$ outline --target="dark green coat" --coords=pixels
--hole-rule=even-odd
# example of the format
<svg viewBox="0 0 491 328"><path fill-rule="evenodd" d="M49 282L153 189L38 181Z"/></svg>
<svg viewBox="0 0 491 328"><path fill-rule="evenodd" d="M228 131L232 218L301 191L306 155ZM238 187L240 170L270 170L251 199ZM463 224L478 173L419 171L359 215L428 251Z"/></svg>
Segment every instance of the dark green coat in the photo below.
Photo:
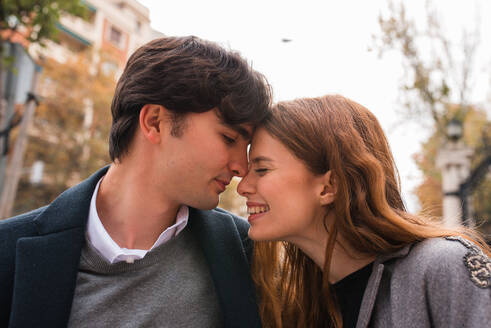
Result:
<svg viewBox="0 0 491 328"><path fill-rule="evenodd" d="M65 191L48 206L0 222L0 327L66 327L69 317L75 288L81 250L85 242L85 233L91 198L97 182L107 172L107 167L100 170L78 185ZM251 241L247 238L248 224L243 220L221 209L206 211L190 209L188 227L200 244L209 266L221 307L225 327L260 327L260 321L249 264L252 250Z"/></svg>

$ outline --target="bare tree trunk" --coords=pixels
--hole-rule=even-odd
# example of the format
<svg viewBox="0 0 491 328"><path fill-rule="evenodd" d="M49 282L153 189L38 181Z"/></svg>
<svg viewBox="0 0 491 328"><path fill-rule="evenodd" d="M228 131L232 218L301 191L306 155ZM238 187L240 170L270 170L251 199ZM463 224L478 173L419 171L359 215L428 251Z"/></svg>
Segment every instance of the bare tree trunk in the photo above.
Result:
<svg viewBox="0 0 491 328"><path fill-rule="evenodd" d="M4 41L0 36L0 131L3 130L6 122L6 116L7 106L6 101L3 96L4 92L3 87L3 74L4 66L3 68L4 55L3 51L4 47ZM0 157L2 156L3 152L3 143L2 136L0 136Z"/></svg>
<svg viewBox="0 0 491 328"><path fill-rule="evenodd" d="M19 131L12 153L12 157L7 166L5 180L0 200L0 219L10 217L13 207L17 190L18 184L23 168L23 159L26 147L28 136L28 129L34 116L34 114L36 107L36 99L29 99L26 105ZM38 82L40 74L36 69L33 79L31 90L32 94L36 92Z"/></svg>
<svg viewBox="0 0 491 328"><path fill-rule="evenodd" d="M3 90L3 81L2 77L3 73L3 68L4 52L3 54L4 46L4 41L0 36L0 100L2 100L4 91ZM1 113L0 111L0 120L1 120L4 114L3 110Z"/></svg>

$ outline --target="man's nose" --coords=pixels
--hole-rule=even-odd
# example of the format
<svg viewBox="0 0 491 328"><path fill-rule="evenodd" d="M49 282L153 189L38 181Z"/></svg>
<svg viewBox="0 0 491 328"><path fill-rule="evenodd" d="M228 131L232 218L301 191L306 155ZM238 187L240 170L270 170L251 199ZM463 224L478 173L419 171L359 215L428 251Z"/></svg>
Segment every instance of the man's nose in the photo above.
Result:
<svg viewBox="0 0 491 328"><path fill-rule="evenodd" d="M229 167L232 172L234 176L243 177L247 174L248 169L247 152L246 150L237 150L233 155L230 162Z"/></svg>

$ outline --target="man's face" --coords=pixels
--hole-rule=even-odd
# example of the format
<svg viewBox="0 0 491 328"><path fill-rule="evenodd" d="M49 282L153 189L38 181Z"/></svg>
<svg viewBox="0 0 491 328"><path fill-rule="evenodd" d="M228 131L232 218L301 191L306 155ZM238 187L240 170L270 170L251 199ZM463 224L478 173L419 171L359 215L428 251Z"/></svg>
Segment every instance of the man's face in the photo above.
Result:
<svg viewBox="0 0 491 328"><path fill-rule="evenodd" d="M167 198L178 203L201 209L211 209L217 206L219 199L219 194L223 192L233 176L244 176L247 172L247 149L252 133L252 125L241 125L234 128L223 123L216 114L216 109L203 113L190 113L185 116L182 133L177 137L168 133L161 146L161 161L159 160L159 169L162 175L158 172L159 178L154 182L165 181L165 186L172 186L172 190L163 190Z"/></svg>

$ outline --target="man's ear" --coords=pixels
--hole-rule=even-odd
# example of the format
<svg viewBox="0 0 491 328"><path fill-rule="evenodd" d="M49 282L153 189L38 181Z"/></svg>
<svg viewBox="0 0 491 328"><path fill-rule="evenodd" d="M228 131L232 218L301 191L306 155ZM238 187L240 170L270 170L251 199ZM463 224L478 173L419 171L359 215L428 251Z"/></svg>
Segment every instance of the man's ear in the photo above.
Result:
<svg viewBox="0 0 491 328"><path fill-rule="evenodd" d="M149 104L145 104L142 108L140 112L139 119L139 123L141 131L145 138L152 143L156 144L160 142L162 138L162 124L165 124L166 120L165 121L166 110L163 106L159 105Z"/></svg>
<svg viewBox="0 0 491 328"><path fill-rule="evenodd" d="M335 178L332 174L332 170L330 170L324 174L321 178L321 183L322 185L321 190L319 194L319 198L321 205L327 205L332 203L335 199L337 191L337 186Z"/></svg>

